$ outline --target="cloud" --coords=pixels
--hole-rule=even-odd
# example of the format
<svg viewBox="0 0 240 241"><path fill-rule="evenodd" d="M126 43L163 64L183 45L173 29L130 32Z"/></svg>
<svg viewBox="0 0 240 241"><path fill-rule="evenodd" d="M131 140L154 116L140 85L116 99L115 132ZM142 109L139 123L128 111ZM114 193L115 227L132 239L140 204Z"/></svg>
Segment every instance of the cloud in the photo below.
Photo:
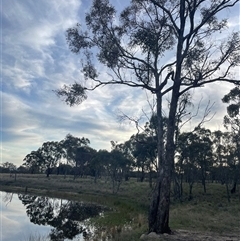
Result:
<svg viewBox="0 0 240 241"><path fill-rule="evenodd" d="M31 88L33 82L33 78L37 78L46 77L47 73L45 67L49 65L53 66L55 61L56 61L52 55L53 52L51 48L55 48L58 43L66 47L64 32L70 27L77 22L78 16L78 10L81 5L81 1L77 0L67 1L46 1L36 2L28 1L20 2L11 0L3 3L2 11L3 25L3 72L4 82L8 82L11 87L24 89ZM69 51L65 47L64 52Z"/></svg>
<svg viewBox="0 0 240 241"><path fill-rule="evenodd" d="M128 139L134 130L127 125L120 125L117 121L116 116L110 106L108 111L104 105L106 99L111 100L106 95L108 87L101 90L104 91L103 97L97 99L92 95L101 94L99 90L90 94L89 99L79 106L71 107L67 106L63 103L52 93L40 102L31 102L31 96L28 100L19 96L3 93L3 97L2 136L4 141L3 146L3 162L10 161L20 165L25 156L33 150L39 149L43 142L52 140L59 141L63 139L69 133L81 137L86 137L90 139L92 148L100 149L110 149L110 140L121 141ZM112 96L115 93L111 92Z"/></svg>
<svg viewBox="0 0 240 241"><path fill-rule="evenodd" d="M33 150L39 148L43 142L51 140L60 141L69 133L75 136L89 138L94 149L110 149L110 140L121 142L125 141L137 131L133 123L126 122L118 123L118 114L121 112L135 118L142 117L141 124L146 121L143 111L148 114L152 113L146 98L146 92L140 89L117 85L107 86L88 93L88 99L78 106L70 107L60 100L52 91L66 84L82 81L83 77L80 71L80 56L71 53L65 41L65 33L66 29L75 25L90 7L91 1L67 0L50 1L46 0L38 1L26 0L22 1L9 0L3 2L1 13L3 30L2 53L2 117L2 162L10 161L17 165L21 164L24 157ZM218 114L210 125L215 128L220 125L225 109L220 100L231 88L227 85L216 86L214 87L207 87L202 90L197 90L194 94L195 107L202 94L204 99L203 106L207 100L216 101L213 111L217 111ZM107 71L97 66L104 77L109 78ZM122 7L126 5L126 1L117 1L118 6ZM231 18L230 27L236 20ZM151 101L152 93L147 93ZM198 119L192 121L193 126ZM169 55L164 60L169 60ZM167 112L167 102L165 108Z"/></svg>

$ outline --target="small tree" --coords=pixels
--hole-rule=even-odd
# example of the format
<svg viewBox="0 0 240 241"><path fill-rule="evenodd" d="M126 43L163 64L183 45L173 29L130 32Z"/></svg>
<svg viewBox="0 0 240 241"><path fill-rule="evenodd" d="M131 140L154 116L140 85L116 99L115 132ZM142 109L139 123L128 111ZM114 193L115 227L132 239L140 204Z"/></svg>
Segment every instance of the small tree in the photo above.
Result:
<svg viewBox="0 0 240 241"><path fill-rule="evenodd" d="M217 180L221 182L222 185L226 183L226 177L225 173L227 165L227 161L226 154L227 156L226 149L228 148L228 144L229 140L227 133L223 133L223 132L219 130L212 133L213 147L215 163L217 167Z"/></svg>
<svg viewBox="0 0 240 241"><path fill-rule="evenodd" d="M131 151L133 156L135 160L135 166L138 170L139 174L139 181L142 183L145 177L145 173L148 172L149 176L150 186L152 186L152 176L151 176L154 169L157 170L157 165L156 161L157 155L157 145L156 136L148 136L147 133L143 132L136 135L134 135L130 138L131 144Z"/></svg>
<svg viewBox="0 0 240 241"><path fill-rule="evenodd" d="M110 177L112 185L112 192L116 194L119 190L120 186L130 169L132 164L131 160L124 150L124 144L117 144L113 141L111 141L112 147L111 153L106 150L99 150L99 151L94 159L95 165L97 160L99 166L99 163L101 167L104 167L106 175Z"/></svg>

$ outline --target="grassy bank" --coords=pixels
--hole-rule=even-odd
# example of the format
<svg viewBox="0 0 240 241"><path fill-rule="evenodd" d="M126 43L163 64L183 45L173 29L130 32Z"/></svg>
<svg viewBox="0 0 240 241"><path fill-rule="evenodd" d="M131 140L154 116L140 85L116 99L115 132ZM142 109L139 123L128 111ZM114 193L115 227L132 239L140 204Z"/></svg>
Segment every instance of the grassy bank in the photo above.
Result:
<svg viewBox="0 0 240 241"><path fill-rule="evenodd" d="M147 182L140 183L133 179L122 184L118 193L114 195L111 190L111 182L104 179L98 180L96 184L92 178L78 178L74 181L72 176L57 176L53 175L47 179L45 175L18 174L16 179L8 174L1 174L0 187L1 191L16 192L43 195L60 198L93 202L111 207L115 211L107 213L104 218L93 219L92 222L110 232L116 237L116 240L132 240L130 241L138 240L141 234L147 231L147 215L149 203L151 196L151 191ZM170 225L173 230L179 229L203 231L210 231L220 233L240 232L240 199L239 192L233 195L229 203L227 199L225 187L219 184L212 183L207 185L207 194L203 193L201 184L195 184L193 191L193 199L188 202L187 186L184 186L184 191L183 202L172 201L170 216Z"/></svg>

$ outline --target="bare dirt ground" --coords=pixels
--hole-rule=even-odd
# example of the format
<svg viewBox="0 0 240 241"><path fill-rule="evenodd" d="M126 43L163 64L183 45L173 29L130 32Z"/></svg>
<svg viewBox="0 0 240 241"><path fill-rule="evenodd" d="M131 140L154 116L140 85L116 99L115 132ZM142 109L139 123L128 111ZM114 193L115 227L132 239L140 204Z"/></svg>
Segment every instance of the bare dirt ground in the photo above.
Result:
<svg viewBox="0 0 240 241"><path fill-rule="evenodd" d="M155 233L151 233L147 235L145 235L145 234L141 236L140 240L149 241L240 241L240 229L238 233L226 234L228 233L222 234L218 234L210 232L200 232L194 231L182 230L178 229L180 230L176 230L170 235L166 234L162 235L158 235Z"/></svg>

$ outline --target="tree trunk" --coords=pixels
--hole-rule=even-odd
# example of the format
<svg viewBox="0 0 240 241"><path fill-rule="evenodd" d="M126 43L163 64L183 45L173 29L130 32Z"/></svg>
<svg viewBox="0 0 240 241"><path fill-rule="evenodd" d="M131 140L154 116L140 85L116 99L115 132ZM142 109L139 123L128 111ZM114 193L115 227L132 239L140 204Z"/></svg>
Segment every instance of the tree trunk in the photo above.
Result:
<svg viewBox="0 0 240 241"><path fill-rule="evenodd" d="M94 182L96 185L97 181L97 171L95 169L94 178Z"/></svg>
<svg viewBox="0 0 240 241"><path fill-rule="evenodd" d="M180 177L180 181L177 175L178 174L174 172L173 180L174 184L173 183L174 187L174 199L177 200L181 200L182 193L181 180L181 175Z"/></svg>
<svg viewBox="0 0 240 241"><path fill-rule="evenodd" d="M189 196L188 200L192 200L192 194L193 182L189 182Z"/></svg>
<svg viewBox="0 0 240 241"><path fill-rule="evenodd" d="M50 174L50 167L47 167L47 174L46 172L47 178L48 178Z"/></svg>
<svg viewBox="0 0 240 241"><path fill-rule="evenodd" d="M149 186L152 190L152 171L150 167L149 176Z"/></svg>
<svg viewBox="0 0 240 241"><path fill-rule="evenodd" d="M169 164L164 157L165 152L164 151L163 129L162 106L162 98L161 93L157 93L157 105L158 127L157 131L158 139L158 155L159 171L159 175L153 195L152 201L150 207L148 220L149 224L149 232L164 233L170 233L171 231L169 227L169 216L170 196L171 174L171 161Z"/></svg>
<svg viewBox="0 0 240 241"><path fill-rule="evenodd" d="M231 194L232 194L236 193L236 189L237 183L238 182L234 181L233 186L231 190Z"/></svg>
<svg viewBox="0 0 240 241"><path fill-rule="evenodd" d="M152 201L150 208L149 217L149 232L164 233L170 233L171 231L169 227L169 215L170 193L170 189L169 187L170 183L170 179L165 169L161 167L160 168L160 174L154 193Z"/></svg>
<svg viewBox="0 0 240 241"><path fill-rule="evenodd" d="M152 202L150 207L149 218L149 232L164 233L171 233L171 230L169 226L169 216L170 200L171 180L172 170L174 166L174 161L175 149L174 138L176 118L177 107L179 98L179 94L181 82L181 72L183 55L182 54L183 44L184 40L183 37L185 25L185 0L180 0L180 25L177 48L176 64L176 68L173 83L172 93L170 105L168 122L167 126L167 130L166 151L164 151L163 129L162 110L162 95L160 91L156 93L157 97L157 108L158 130L158 146L159 172L159 177L153 197Z"/></svg>
<svg viewBox="0 0 240 241"><path fill-rule="evenodd" d="M204 191L205 194L206 192L206 182L204 178L202 181L202 183Z"/></svg>
<svg viewBox="0 0 240 241"><path fill-rule="evenodd" d="M204 193L206 193L206 170L205 172L206 169L204 164L202 165L201 166L201 170L202 182ZM204 160L204 163L206 163L206 160Z"/></svg>
<svg viewBox="0 0 240 241"><path fill-rule="evenodd" d="M226 182L225 186L226 184L226 190L227 194L228 202L230 202L230 198L229 189L227 181Z"/></svg>
<svg viewBox="0 0 240 241"><path fill-rule="evenodd" d="M149 216L149 232L164 233L171 233L171 230L169 226L169 219L170 197L171 183L172 169L174 166L174 162L175 146L174 142L175 122L175 118L177 106L179 95L180 82L176 81L173 90L171 102L170 107L168 123L167 127L167 131L166 152L164 152L163 128L162 113L162 96L159 94L157 94L157 104L158 126L158 148L159 170L159 176L155 190L153 196L152 202L150 207Z"/></svg>
<svg viewBox="0 0 240 241"><path fill-rule="evenodd" d="M140 182L143 182L144 180L145 173L144 172L144 167L142 165L142 168L140 176Z"/></svg>
<svg viewBox="0 0 240 241"><path fill-rule="evenodd" d="M233 187L232 185L231 194L232 194L236 193L236 189L239 176L238 166L236 166L234 174ZM240 162L240 157L239 160ZM239 165L238 163L237 165Z"/></svg>

